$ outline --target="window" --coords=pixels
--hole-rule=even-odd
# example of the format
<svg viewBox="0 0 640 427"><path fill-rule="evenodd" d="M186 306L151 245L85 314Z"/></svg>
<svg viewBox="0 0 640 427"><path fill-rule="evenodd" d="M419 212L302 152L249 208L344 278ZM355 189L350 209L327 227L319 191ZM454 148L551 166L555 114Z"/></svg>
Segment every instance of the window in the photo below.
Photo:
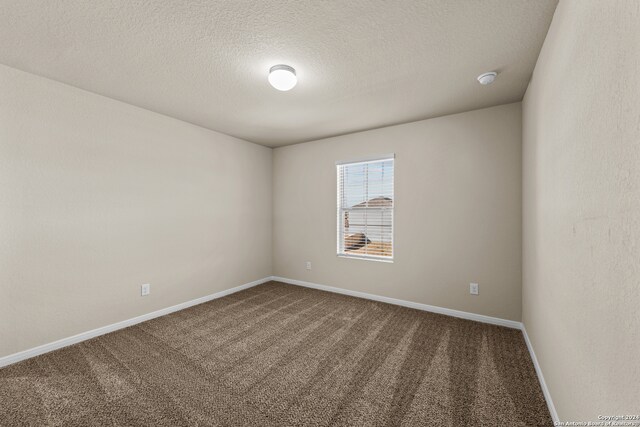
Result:
<svg viewBox="0 0 640 427"><path fill-rule="evenodd" d="M337 252L341 256L392 261L393 257L393 225L394 203L394 156L390 155L379 159L353 162L338 162L337 167L338 199L338 218L337 233L338 237Z"/></svg>

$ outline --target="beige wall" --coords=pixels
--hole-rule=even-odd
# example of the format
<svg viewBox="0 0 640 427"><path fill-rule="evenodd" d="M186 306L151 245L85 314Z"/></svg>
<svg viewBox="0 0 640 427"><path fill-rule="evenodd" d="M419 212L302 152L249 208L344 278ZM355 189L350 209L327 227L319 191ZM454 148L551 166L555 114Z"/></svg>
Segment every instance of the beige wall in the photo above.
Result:
<svg viewBox="0 0 640 427"><path fill-rule="evenodd" d="M523 103L524 224L524 266L523 319L561 420L595 420L598 415L640 414L640 5L637 1L565 0L560 2Z"/></svg>
<svg viewBox="0 0 640 427"><path fill-rule="evenodd" d="M271 150L87 92L0 65L0 357L12 353L259 279L271 275ZM142 298L138 287L145 282L152 284L152 295Z"/></svg>
<svg viewBox="0 0 640 427"><path fill-rule="evenodd" d="M273 247L275 275L384 296L519 321L521 317L521 105L517 103L274 149L274 234ZM395 172L396 209L395 214L395 259L393 264L336 257L336 161L362 158L389 153L396 153ZM480 296L469 295L469 282L480 282ZM312 261L312 271L305 270L305 261Z"/></svg>

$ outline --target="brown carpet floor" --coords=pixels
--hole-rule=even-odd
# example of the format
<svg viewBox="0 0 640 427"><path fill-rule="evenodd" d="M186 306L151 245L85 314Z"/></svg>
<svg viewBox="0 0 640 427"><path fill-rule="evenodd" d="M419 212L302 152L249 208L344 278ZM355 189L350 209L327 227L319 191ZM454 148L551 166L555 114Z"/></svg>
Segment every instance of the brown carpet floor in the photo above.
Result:
<svg viewBox="0 0 640 427"><path fill-rule="evenodd" d="M4 426L34 425L79 426L334 426L553 426L522 335L520 331L274 282L269 283L0 369L0 424Z"/></svg>

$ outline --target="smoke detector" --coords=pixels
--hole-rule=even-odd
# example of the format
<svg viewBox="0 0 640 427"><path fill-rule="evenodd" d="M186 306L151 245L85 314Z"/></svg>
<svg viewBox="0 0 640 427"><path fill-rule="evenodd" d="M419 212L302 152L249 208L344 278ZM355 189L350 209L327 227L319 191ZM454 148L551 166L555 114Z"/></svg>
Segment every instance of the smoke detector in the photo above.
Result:
<svg viewBox="0 0 640 427"><path fill-rule="evenodd" d="M494 82L495 78L496 78L497 74L496 72L489 72L481 74L477 78L478 82L483 85L488 85Z"/></svg>

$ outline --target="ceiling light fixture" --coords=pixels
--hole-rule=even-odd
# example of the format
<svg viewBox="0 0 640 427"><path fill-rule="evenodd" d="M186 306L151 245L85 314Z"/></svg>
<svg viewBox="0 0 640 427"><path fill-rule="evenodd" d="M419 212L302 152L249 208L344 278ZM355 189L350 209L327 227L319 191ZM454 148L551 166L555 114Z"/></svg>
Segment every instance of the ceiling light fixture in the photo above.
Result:
<svg viewBox="0 0 640 427"><path fill-rule="evenodd" d="M486 72L488 73L484 73L477 77L478 82L483 85L488 85L494 82L495 78L496 78L497 74L496 72Z"/></svg>
<svg viewBox="0 0 640 427"><path fill-rule="evenodd" d="M282 91L287 91L293 88L297 84L297 80L296 73L295 69L290 66L281 64L282 65L276 65L270 68L269 73L268 80L271 85L276 89Z"/></svg>

